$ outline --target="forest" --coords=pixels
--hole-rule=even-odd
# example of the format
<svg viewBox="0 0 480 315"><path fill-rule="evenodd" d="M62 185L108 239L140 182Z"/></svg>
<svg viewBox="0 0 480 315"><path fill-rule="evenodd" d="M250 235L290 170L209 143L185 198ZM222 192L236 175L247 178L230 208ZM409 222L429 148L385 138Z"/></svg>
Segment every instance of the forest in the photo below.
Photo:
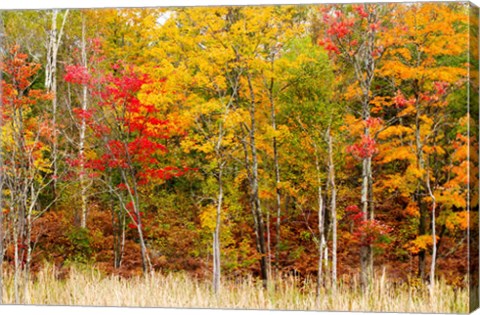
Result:
<svg viewBox="0 0 480 315"><path fill-rule="evenodd" d="M107 9L0 11L0 303L49 304L220 307L381 311L466 312L478 307L478 9L467 3L422 3ZM81 281L95 292L88 301L78 292ZM141 299L131 292L145 291Z"/></svg>

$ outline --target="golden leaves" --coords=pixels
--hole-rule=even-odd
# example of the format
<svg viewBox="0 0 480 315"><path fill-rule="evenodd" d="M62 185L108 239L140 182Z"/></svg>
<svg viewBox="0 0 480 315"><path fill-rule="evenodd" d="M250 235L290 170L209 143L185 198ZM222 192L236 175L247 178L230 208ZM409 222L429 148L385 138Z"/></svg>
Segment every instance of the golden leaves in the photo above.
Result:
<svg viewBox="0 0 480 315"><path fill-rule="evenodd" d="M467 199L466 201L467 196L466 192L464 192L457 190L449 190L451 189L435 193L435 198L438 203L442 205L448 209L450 209L454 207L461 209L466 209L467 203Z"/></svg>
<svg viewBox="0 0 480 315"><path fill-rule="evenodd" d="M412 134L414 130L410 127L401 125L391 125L382 131L378 136L379 139L384 140L390 139L394 137L399 137L405 135Z"/></svg>
<svg viewBox="0 0 480 315"><path fill-rule="evenodd" d="M462 231L465 231L469 226L469 222L470 220L468 211L462 211L458 212L453 212L449 214L445 221L445 225L449 231L453 232L458 229ZM474 225L470 223L470 225L472 225L473 226Z"/></svg>
<svg viewBox="0 0 480 315"><path fill-rule="evenodd" d="M206 229L211 232L213 232L216 226L216 206L214 205L208 205L203 208L203 210L200 215L200 223L202 227L202 228Z"/></svg>
<svg viewBox="0 0 480 315"><path fill-rule="evenodd" d="M405 213L410 216L418 218L420 215L420 213L419 208L417 203L413 201L410 201L405 209Z"/></svg>
<svg viewBox="0 0 480 315"><path fill-rule="evenodd" d="M411 241L405 245L406 249L413 254L417 254L422 250L426 250L432 247L433 245L433 237L430 235L421 235L416 237L416 239ZM438 242L440 236L436 236L436 242Z"/></svg>
<svg viewBox="0 0 480 315"><path fill-rule="evenodd" d="M411 147L407 146L402 146L404 147L399 147L394 149L386 150L384 150L382 161L382 163L389 163L393 161L400 160L405 160L410 161L412 162L416 160L416 156L414 151L413 151Z"/></svg>

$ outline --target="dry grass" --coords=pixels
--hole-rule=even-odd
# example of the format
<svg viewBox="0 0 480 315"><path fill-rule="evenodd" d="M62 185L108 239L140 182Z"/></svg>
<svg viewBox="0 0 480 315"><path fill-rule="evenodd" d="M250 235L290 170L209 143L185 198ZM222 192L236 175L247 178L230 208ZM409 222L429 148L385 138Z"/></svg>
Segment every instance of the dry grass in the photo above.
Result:
<svg viewBox="0 0 480 315"><path fill-rule="evenodd" d="M249 278L234 282L223 282L220 296L214 296L209 282L194 279L183 274L154 275L127 279L111 276L103 276L93 269L86 271L72 271L65 280L56 280L53 268L46 268L38 274L37 278L29 283L25 304L74 305L109 306L137 306L160 307L263 309L300 310L320 310L406 312L449 313L467 313L468 290L464 289L455 290L441 282L437 283L435 298L431 301L427 288L423 287L415 288L404 286L396 287L380 278L363 294L359 290L339 284L336 293L325 289L317 300L315 292L315 285L312 281L301 284L293 277L276 281L276 289L263 290L260 284L253 279ZM14 304L13 277L7 276L5 280L4 303Z"/></svg>

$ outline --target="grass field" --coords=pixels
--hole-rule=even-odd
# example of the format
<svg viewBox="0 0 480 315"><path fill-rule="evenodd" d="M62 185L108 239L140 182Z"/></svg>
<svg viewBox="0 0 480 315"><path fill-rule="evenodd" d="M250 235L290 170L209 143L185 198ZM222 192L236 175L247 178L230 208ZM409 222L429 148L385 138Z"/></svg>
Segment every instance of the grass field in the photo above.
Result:
<svg viewBox="0 0 480 315"><path fill-rule="evenodd" d="M114 276L104 276L94 269L88 270L74 270L62 280L57 279L53 268L47 268L37 274L35 280L30 281L27 290L21 290L22 304L113 306L176 307L209 308L266 309L293 310L323 310L358 311L467 313L468 290L464 289L455 289L438 281L434 298L430 298L428 288L424 287L395 286L380 277L363 294L358 287L345 286L340 283L335 293L330 290L323 290L318 298L316 297L315 282L307 281L303 283L292 277L277 279L270 289L263 290L260 283L248 277L239 281L224 281L218 297L212 292L210 282L192 278L184 274L154 274L144 277L136 277L127 279ZM12 276L7 275L5 279L4 303L15 304Z"/></svg>

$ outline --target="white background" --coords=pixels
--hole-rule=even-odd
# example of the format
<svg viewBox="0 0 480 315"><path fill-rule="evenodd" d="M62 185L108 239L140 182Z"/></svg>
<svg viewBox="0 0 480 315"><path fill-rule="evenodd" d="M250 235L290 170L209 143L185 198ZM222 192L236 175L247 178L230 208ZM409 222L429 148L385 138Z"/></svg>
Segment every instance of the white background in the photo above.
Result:
<svg viewBox="0 0 480 315"><path fill-rule="evenodd" d="M297 4L320 3L349 3L366 2L361 0L306 0L302 1L296 0L224 0L217 1L209 0L135 0L82 0L78 1L68 0L0 0L0 9L34 9L57 8L91 8L114 7L142 7L165 6L222 5L277 4ZM99 314L106 315L131 315L135 314L146 315L156 315L160 314L171 315L267 315L272 311L221 310L201 309L176 309L154 308L125 308L103 307L75 307L53 306L14 306L4 305L0 307L0 315L18 315L22 314L49 315L95 315ZM306 312L292 311L274 311L276 315L305 315ZM328 314L348 315L357 314L369 314L359 312L355 313L339 312L330 313L326 312L316 312L315 314L323 315ZM380 0L374 2L405 2L403 1L390 1ZM473 3L480 7L480 0L474 0ZM474 315L480 315L480 311L476 311ZM441 1L431 0L427 2L439 2Z"/></svg>

